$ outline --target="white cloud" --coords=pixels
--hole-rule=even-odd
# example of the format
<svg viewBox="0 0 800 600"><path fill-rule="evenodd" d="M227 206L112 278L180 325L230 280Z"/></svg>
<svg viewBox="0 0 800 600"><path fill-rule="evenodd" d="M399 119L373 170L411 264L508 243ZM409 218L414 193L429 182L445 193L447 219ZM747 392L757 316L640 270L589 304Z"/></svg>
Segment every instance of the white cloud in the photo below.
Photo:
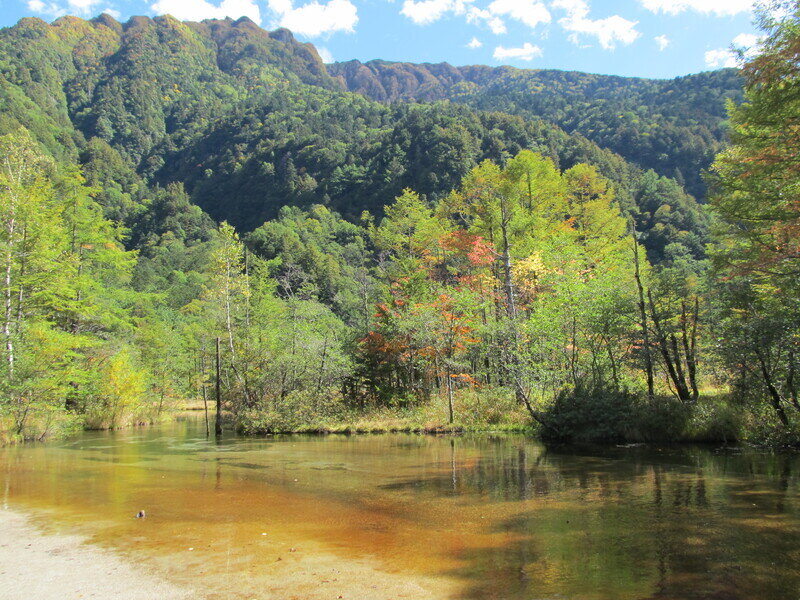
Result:
<svg viewBox="0 0 800 600"><path fill-rule="evenodd" d="M637 22L628 20L618 15L595 20L589 18L590 9L587 0L555 0L552 7L562 9L567 12L567 16L559 20L559 24L566 30L570 32L569 40L579 45L581 36L595 37L604 49L611 50L615 48L618 43L629 45L639 38L640 34L636 29Z"/></svg>
<svg viewBox="0 0 800 600"><path fill-rule="evenodd" d="M725 67L726 68L734 68L739 66L742 59L747 60L753 57L759 50L759 43L764 37L753 34L743 33L735 37L732 43L732 48L729 49L721 48L710 50L705 53L705 62L708 67L713 68ZM738 53L737 50L742 52L741 59Z"/></svg>
<svg viewBox="0 0 800 600"><path fill-rule="evenodd" d="M424 25L432 23L440 19L448 13L463 14L466 12L466 5L474 0L405 0L400 13L409 18L415 23L419 25Z"/></svg>
<svg viewBox="0 0 800 600"><path fill-rule="evenodd" d="M245 16L257 23L261 23L260 9L254 0L224 0L217 5L204 0L158 0L150 6L151 10L157 14L169 14L179 20L200 21L206 19L223 19L227 17L238 18Z"/></svg>
<svg viewBox="0 0 800 600"><path fill-rule="evenodd" d="M91 15L101 0L68 0L64 3L52 2L46 2L42 0L28 0L27 5L28 9L36 13L56 17L62 16L68 14L73 14L85 16Z"/></svg>
<svg viewBox="0 0 800 600"><path fill-rule="evenodd" d="M518 60L531 61L533 58L542 56L542 49L527 42L522 47L514 48L506 48L502 46L495 47L494 58L497 60L516 59Z"/></svg>
<svg viewBox="0 0 800 600"><path fill-rule="evenodd" d="M676 15L689 10L706 14L712 14L718 16L731 16L750 11L755 3L753 0L639 0L643 7L653 12L660 12L672 15Z"/></svg>
<svg viewBox="0 0 800 600"><path fill-rule="evenodd" d="M494 34L499 35L506 33L507 29L504 20L493 14L488 10L471 7L467 15L467 22L477 24L484 22Z"/></svg>
<svg viewBox="0 0 800 600"><path fill-rule="evenodd" d="M475 0L404 0L400 13L419 25L426 25L437 21L450 14L455 15L465 15L468 23L488 26L492 32L499 35L507 32L506 19L516 20L532 28L551 21L551 15L542 0L494 0L484 8L477 7L473 4Z"/></svg>
<svg viewBox="0 0 800 600"><path fill-rule="evenodd" d="M477 38L473 37L471 41L467 44L467 48L473 49L477 49L483 47L483 43Z"/></svg>
<svg viewBox="0 0 800 600"><path fill-rule="evenodd" d="M99 4L99 0L68 0L68 5L72 8L79 12L85 13L90 12L95 5Z"/></svg>
<svg viewBox="0 0 800 600"><path fill-rule="evenodd" d="M487 8L488 12L497 17L506 16L510 18L521 22L531 28L535 28L538 24L545 24L551 22L551 17L550 13L543 3L537 0L494 0Z"/></svg>
<svg viewBox="0 0 800 600"><path fill-rule="evenodd" d="M449 0L426 0L417 2L413 0L406 0L400 13L410 18L415 24L428 24L437 21L445 14L451 10L453 3Z"/></svg>
<svg viewBox="0 0 800 600"><path fill-rule="evenodd" d="M533 29L542 24L548 24L551 20L551 14L541 0L494 0L484 9L471 6L467 12L467 19L468 23L480 24L485 23L492 32L499 35L508 32L504 18L508 18L522 23Z"/></svg>
<svg viewBox="0 0 800 600"><path fill-rule="evenodd" d="M764 37L755 34L743 33L735 37L733 41L734 46L742 49L747 53L752 53L757 45Z"/></svg>
<svg viewBox="0 0 800 600"><path fill-rule="evenodd" d="M664 50L671 44L671 40L665 35L661 35L654 38L655 41L660 51Z"/></svg>
<svg viewBox="0 0 800 600"><path fill-rule="evenodd" d="M349 0L332 0L322 3L316 0L295 8L293 0L268 0L268 6L278 17L277 25L285 27L294 32L309 37L316 37L341 31L348 32L353 32L359 19L356 6Z"/></svg>
<svg viewBox="0 0 800 600"><path fill-rule="evenodd" d="M705 53L705 62L708 67L715 68L723 67L730 68L738 66L737 56L729 50L723 49L713 49L715 50L710 50Z"/></svg>
<svg viewBox="0 0 800 600"><path fill-rule="evenodd" d="M66 8L54 3L47 3L40 0L28 0L27 5L28 9L36 13L49 16L56 17L65 15L68 12Z"/></svg>
<svg viewBox="0 0 800 600"><path fill-rule="evenodd" d="M335 62L335 60L331 52L328 48L322 47L317 47L317 51L324 63L329 64Z"/></svg>

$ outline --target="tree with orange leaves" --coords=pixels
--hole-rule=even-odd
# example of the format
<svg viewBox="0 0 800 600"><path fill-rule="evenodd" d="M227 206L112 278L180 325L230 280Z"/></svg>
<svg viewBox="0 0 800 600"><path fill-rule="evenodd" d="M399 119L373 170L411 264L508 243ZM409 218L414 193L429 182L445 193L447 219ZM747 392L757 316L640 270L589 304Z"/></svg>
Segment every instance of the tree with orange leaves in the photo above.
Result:
<svg viewBox="0 0 800 600"><path fill-rule="evenodd" d="M437 376L443 375L448 401L449 423L454 423L453 396L454 379L473 381L466 369L460 363L460 358L467 353L469 346L480 342L475 337L476 310L479 306L479 302L475 294L465 289L454 288L438 295L432 302L420 304L415 307L415 313L422 321L416 329L417 335L425 339L421 349L421 354L430 358L437 371Z"/></svg>

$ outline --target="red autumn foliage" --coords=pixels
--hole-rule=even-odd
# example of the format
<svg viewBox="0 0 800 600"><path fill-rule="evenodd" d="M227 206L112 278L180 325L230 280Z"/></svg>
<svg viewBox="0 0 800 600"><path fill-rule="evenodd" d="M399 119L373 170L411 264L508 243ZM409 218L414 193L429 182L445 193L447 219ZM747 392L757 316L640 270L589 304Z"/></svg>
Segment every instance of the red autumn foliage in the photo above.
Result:
<svg viewBox="0 0 800 600"><path fill-rule="evenodd" d="M482 237L462 230L458 230L443 237L439 242L440 246L445 250L466 257L471 265L476 266L489 266L494 260L494 252L490 245L486 243Z"/></svg>

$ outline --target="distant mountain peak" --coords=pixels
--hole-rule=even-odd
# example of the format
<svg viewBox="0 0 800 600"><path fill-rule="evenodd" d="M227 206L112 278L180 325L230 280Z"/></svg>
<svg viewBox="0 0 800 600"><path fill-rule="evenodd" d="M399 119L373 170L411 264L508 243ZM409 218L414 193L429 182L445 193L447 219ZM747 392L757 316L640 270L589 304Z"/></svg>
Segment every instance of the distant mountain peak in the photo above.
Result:
<svg viewBox="0 0 800 600"><path fill-rule="evenodd" d="M280 41L284 43L296 43L296 40L293 34L289 29L283 28L279 28L269 33L271 38Z"/></svg>

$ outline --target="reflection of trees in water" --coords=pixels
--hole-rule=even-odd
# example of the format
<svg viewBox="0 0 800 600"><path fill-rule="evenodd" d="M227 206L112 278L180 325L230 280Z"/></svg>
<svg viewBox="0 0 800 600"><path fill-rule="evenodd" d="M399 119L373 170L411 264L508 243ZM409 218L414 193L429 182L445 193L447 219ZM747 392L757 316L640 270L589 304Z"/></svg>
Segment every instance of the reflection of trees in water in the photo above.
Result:
<svg viewBox="0 0 800 600"><path fill-rule="evenodd" d="M566 451L514 439L478 440L451 440L449 467L427 478L392 485L396 488L412 488L419 494L456 494L482 502L518 502L520 513L494 524L494 532L511 535L510 541L494 547L464 550L462 567L452 573L467 582L464 598L508 599L549 597L654 600L733 600L757 598L766 600L791 598L800 587L800 552L797 455L715 452L700 447L672 448L661 452L648 449L606 449L590 452Z"/></svg>

